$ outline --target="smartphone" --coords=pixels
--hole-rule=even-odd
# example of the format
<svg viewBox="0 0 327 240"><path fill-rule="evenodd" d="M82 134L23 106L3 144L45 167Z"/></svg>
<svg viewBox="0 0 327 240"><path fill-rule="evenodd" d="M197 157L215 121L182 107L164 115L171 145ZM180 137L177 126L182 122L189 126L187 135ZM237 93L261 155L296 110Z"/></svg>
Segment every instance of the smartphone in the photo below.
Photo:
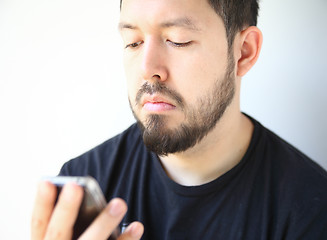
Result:
<svg viewBox="0 0 327 240"><path fill-rule="evenodd" d="M90 225L100 212L104 209L106 205L106 201L104 196L97 182L94 178L89 176L85 177L55 176L57 177L46 177L42 179L49 182L50 182L57 187L57 198L56 202L63 186L67 183L72 182L83 187L84 191L84 195L79 211L77 219L74 226L73 240L77 239L86 229ZM119 228L117 227L108 240L116 240L120 234Z"/></svg>

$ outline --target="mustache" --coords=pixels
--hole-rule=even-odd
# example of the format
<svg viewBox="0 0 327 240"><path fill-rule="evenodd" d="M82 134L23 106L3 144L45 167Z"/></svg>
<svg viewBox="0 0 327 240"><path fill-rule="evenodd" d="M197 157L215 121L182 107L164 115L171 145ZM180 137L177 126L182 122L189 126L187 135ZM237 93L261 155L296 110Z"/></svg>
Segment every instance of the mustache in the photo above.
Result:
<svg viewBox="0 0 327 240"><path fill-rule="evenodd" d="M147 82L145 82L141 87L137 93L135 101L136 105L140 104L141 99L144 94L147 94L152 95L156 93L161 95L166 96L171 99L174 100L177 105L182 108L184 107L184 101L182 96L177 92L169 88L165 85L159 82L155 82L154 84L151 84Z"/></svg>

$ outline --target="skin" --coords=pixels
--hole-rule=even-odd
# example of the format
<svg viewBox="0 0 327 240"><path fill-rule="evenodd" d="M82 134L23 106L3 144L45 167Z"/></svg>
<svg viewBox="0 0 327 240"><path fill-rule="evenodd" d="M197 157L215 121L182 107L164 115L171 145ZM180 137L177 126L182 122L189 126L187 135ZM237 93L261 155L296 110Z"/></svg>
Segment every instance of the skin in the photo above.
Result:
<svg viewBox="0 0 327 240"><path fill-rule="evenodd" d="M121 22L135 27L137 29L121 28L121 33L123 40L125 46L132 43L144 41L139 47L133 48L126 48L124 54L124 60L129 96L132 106L135 105L135 97L138 90L145 81L153 82L159 79L170 88L181 94L188 105L195 105L198 98L212 86L213 80L224 75L227 64L227 42L225 36L220 34L224 31L224 26L222 22L208 4L198 4L194 0L192 5L184 1L135 1L127 0L123 2L121 14ZM160 111L154 113L170 116L167 122L167 128L172 128L185 120L184 114L179 108L171 111ZM171 21L172 22L180 18L192 18L192 21L196 22L195 30L190 26L185 26L160 27L161 24ZM144 108L139 109L134 109L140 120L144 122L147 116L151 112ZM184 47L177 47L173 43L186 43L192 40L192 43ZM205 26L210 24L218 27L217 31L212 31ZM177 106L170 98L166 100ZM216 67L216 71L207 71ZM211 18L205 14L209 11ZM220 60L217 65L217 58ZM215 41L222 44L216 44ZM198 83L201 78L201 84ZM174 8L174 12L170 11ZM210 41L210 38L215 40Z"/></svg>
<svg viewBox="0 0 327 240"><path fill-rule="evenodd" d="M227 66L228 47L223 22L205 0L123 0L120 23L119 27L125 47L125 65L129 96L132 106L135 106L135 99L138 89L146 82L160 81L168 87L179 93L183 98L187 107L196 106L196 101L212 88L214 81L223 77ZM211 132L193 147L183 152L160 157L162 164L168 175L175 181L183 185L199 185L213 180L232 168L241 160L249 144L253 129L252 122L240 112L240 89L241 79L251 68L255 64L260 52L262 40L262 35L259 29L255 27L248 27L236 35L232 51L235 63L235 96L223 116ZM52 239L71 239L73 227L83 195L82 189L78 185L70 184L65 186L55 207L56 188L48 182L41 182L37 192L31 223L31 240ZM81 239L107 239L120 222L127 210L126 203L121 199L113 199L91 225L81 237ZM150 107L141 107L133 109L141 121L145 121L149 114L159 114L167 116L165 126L173 129L186 120L183 112L173 100L159 95L157 96L143 96L143 102L148 98ZM139 240L143 233L143 224L134 221L118 239Z"/></svg>
<svg viewBox="0 0 327 240"><path fill-rule="evenodd" d="M176 129L182 123L188 121L185 112L189 109L199 107L198 99L202 99L213 88L215 81L224 77L228 63L228 45L223 21L210 6L207 1L189 0L123 0L120 23L119 27L125 47L124 60L130 102L134 113L140 121L146 125L147 118L152 114L165 116L165 128L170 129ZM253 66L257 59L261 48L262 36L260 30L255 27L248 27L236 35L232 51L235 63L235 94L234 98L215 128L195 146L182 152L160 156L160 160L168 175L175 181L183 185L199 185L215 179L235 166L242 158L245 153L250 141L253 129L251 121L240 112L240 91L241 77ZM142 104L138 104L135 100L138 91L144 83L153 84L158 81L178 93L184 100L187 106L183 110L175 100L161 94L144 94L141 99Z"/></svg>
<svg viewBox="0 0 327 240"><path fill-rule="evenodd" d="M65 185L59 197L58 203L54 206L56 195L56 187L48 182L41 182L38 187L31 223L31 239L36 240L47 239L62 240L71 239L72 235L73 226L77 216L79 207L83 197L83 189L79 186L75 184L69 184ZM115 198L110 201L107 206L87 229L80 237L81 240L94 239L104 240L108 238L113 231L118 225L127 211L127 204L121 199ZM126 231L117 239L122 240L139 240L143 233L143 226L141 223L135 222L130 224Z"/></svg>

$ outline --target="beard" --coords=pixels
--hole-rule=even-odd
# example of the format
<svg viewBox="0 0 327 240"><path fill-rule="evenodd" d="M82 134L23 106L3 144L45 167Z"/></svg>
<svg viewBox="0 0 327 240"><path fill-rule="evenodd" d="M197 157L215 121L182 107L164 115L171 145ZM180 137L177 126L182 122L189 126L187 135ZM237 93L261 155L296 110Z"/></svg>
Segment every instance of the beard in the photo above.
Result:
<svg viewBox="0 0 327 240"><path fill-rule="evenodd" d="M185 114L185 121L174 128L168 128L166 125L168 116L157 114L148 115L142 123L130 103L133 114L141 130L144 143L149 151L153 152L160 156L186 151L194 146L198 143L215 127L234 98L235 90L234 61L231 54L229 54L228 65L224 77L216 80L214 86L209 91L205 93L199 98L194 106L187 107L183 98L180 94L161 83L160 80L151 85L147 81L138 92L135 100L136 106L140 106L140 100L144 93L151 94L158 93L171 99L175 100L176 104Z"/></svg>

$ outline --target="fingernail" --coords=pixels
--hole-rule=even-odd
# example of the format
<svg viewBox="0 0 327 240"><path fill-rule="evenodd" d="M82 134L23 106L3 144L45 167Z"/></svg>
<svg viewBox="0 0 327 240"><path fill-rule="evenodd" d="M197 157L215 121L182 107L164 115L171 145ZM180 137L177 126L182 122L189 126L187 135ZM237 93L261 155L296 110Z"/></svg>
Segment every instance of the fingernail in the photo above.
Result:
<svg viewBox="0 0 327 240"><path fill-rule="evenodd" d="M78 188L77 190L78 186L77 185L72 183L69 183L65 185L63 189L63 197L67 200L72 200L70 199L75 198L78 193Z"/></svg>
<svg viewBox="0 0 327 240"><path fill-rule="evenodd" d="M38 187L39 187L38 189L40 193L40 194L44 195L48 195L49 194L49 190L51 186L52 185L48 182L43 181L45 182L40 182Z"/></svg>
<svg viewBox="0 0 327 240"><path fill-rule="evenodd" d="M132 223L132 224L128 226L125 232L127 232L134 238L140 238L142 236L143 232L143 226L142 224Z"/></svg>
<svg viewBox="0 0 327 240"><path fill-rule="evenodd" d="M122 204L119 200L115 199L111 201L109 205L109 214L114 217L116 217L120 216L125 212L125 208L124 204Z"/></svg>

